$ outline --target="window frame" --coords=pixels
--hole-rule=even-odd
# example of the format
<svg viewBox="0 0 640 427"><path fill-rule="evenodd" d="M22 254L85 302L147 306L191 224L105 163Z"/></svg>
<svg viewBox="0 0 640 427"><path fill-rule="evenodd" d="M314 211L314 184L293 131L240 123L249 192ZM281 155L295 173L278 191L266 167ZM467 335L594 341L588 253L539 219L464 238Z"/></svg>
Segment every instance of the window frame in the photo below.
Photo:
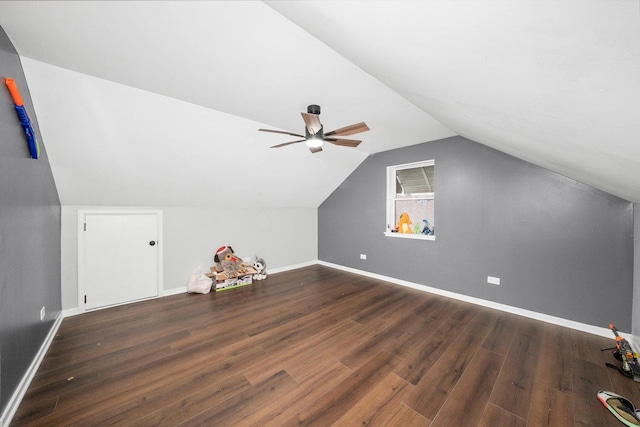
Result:
<svg viewBox="0 0 640 427"><path fill-rule="evenodd" d="M396 174L398 170L434 166L434 178L435 176L435 159L421 161L389 166L387 166L387 174L386 179L387 183L386 194L386 227L385 236L399 238L423 240L436 240L436 235L410 234L392 232L395 226L395 221L396 186ZM435 190L432 197L416 198L416 200L435 200Z"/></svg>

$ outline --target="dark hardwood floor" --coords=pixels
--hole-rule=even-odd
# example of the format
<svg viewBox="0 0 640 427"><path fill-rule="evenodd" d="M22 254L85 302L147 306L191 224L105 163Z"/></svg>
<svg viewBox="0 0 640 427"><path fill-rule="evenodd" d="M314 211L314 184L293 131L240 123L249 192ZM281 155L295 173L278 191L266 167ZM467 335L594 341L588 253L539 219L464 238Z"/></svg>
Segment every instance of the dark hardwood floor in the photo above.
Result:
<svg viewBox="0 0 640 427"><path fill-rule="evenodd" d="M250 286L206 295L183 294L92 312L64 319L54 340L14 418L12 426L91 426L116 424L142 426L250 426L336 425L347 426L615 426L622 425L597 401L596 392L602 388L621 394L640 405L640 385L605 366L605 362L618 363L609 352L599 351L615 341L608 339L321 266L313 266L273 275Z"/></svg>

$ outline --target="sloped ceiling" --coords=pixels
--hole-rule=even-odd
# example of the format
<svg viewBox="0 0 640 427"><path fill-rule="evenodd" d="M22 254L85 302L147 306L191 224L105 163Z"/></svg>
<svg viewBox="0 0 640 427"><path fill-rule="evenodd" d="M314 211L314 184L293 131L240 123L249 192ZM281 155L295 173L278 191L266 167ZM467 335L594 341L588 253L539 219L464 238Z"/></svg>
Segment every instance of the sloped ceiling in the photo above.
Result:
<svg viewBox="0 0 640 427"><path fill-rule="evenodd" d="M636 0L588 1L447 0L443 1L95 2L0 2L0 22L21 55L62 204L137 205L182 205L205 204L317 207L369 154L459 134L634 202L640 201L640 11ZM358 149L330 146L313 156L303 144L273 150L267 147L290 140L287 136L258 133L260 126L303 133L301 113L310 104L320 104L326 131L364 120L370 127Z"/></svg>

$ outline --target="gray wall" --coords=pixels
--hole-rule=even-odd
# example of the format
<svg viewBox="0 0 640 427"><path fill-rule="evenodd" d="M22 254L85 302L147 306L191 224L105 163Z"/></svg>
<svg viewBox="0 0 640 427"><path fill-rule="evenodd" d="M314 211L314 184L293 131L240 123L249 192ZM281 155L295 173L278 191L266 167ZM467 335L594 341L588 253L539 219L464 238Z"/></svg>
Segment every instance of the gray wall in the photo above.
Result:
<svg viewBox="0 0 640 427"><path fill-rule="evenodd" d="M320 260L562 318L601 327L614 323L623 331L631 331L633 279L633 207L631 203L461 137L455 137L377 154L369 157L320 207L318 214L319 256ZM386 166L435 159L436 188L435 209L436 241L420 241L385 236ZM488 275L502 278L500 286L486 284ZM359 260L359 254L367 254L367 260Z"/></svg>
<svg viewBox="0 0 640 427"><path fill-rule="evenodd" d="M4 412L8 403L61 311L60 260L60 205L52 174L31 101L18 55L4 32L0 27L0 251L0 413ZM16 82L40 142L41 156L37 161L30 158L26 140L14 109L12 100L4 83L4 77L12 77ZM42 322L40 319L40 309L44 306L47 314Z"/></svg>

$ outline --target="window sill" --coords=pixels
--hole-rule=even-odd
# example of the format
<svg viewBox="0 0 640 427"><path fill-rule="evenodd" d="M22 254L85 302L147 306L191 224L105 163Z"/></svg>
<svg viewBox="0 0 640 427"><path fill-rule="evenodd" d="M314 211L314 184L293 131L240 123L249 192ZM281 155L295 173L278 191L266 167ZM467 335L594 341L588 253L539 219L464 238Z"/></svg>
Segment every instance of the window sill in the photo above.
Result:
<svg viewBox="0 0 640 427"><path fill-rule="evenodd" d="M388 231L383 234L388 237L392 237L408 239L427 240L435 241L436 240L436 236L432 235L412 234L398 233L394 232L388 232Z"/></svg>

